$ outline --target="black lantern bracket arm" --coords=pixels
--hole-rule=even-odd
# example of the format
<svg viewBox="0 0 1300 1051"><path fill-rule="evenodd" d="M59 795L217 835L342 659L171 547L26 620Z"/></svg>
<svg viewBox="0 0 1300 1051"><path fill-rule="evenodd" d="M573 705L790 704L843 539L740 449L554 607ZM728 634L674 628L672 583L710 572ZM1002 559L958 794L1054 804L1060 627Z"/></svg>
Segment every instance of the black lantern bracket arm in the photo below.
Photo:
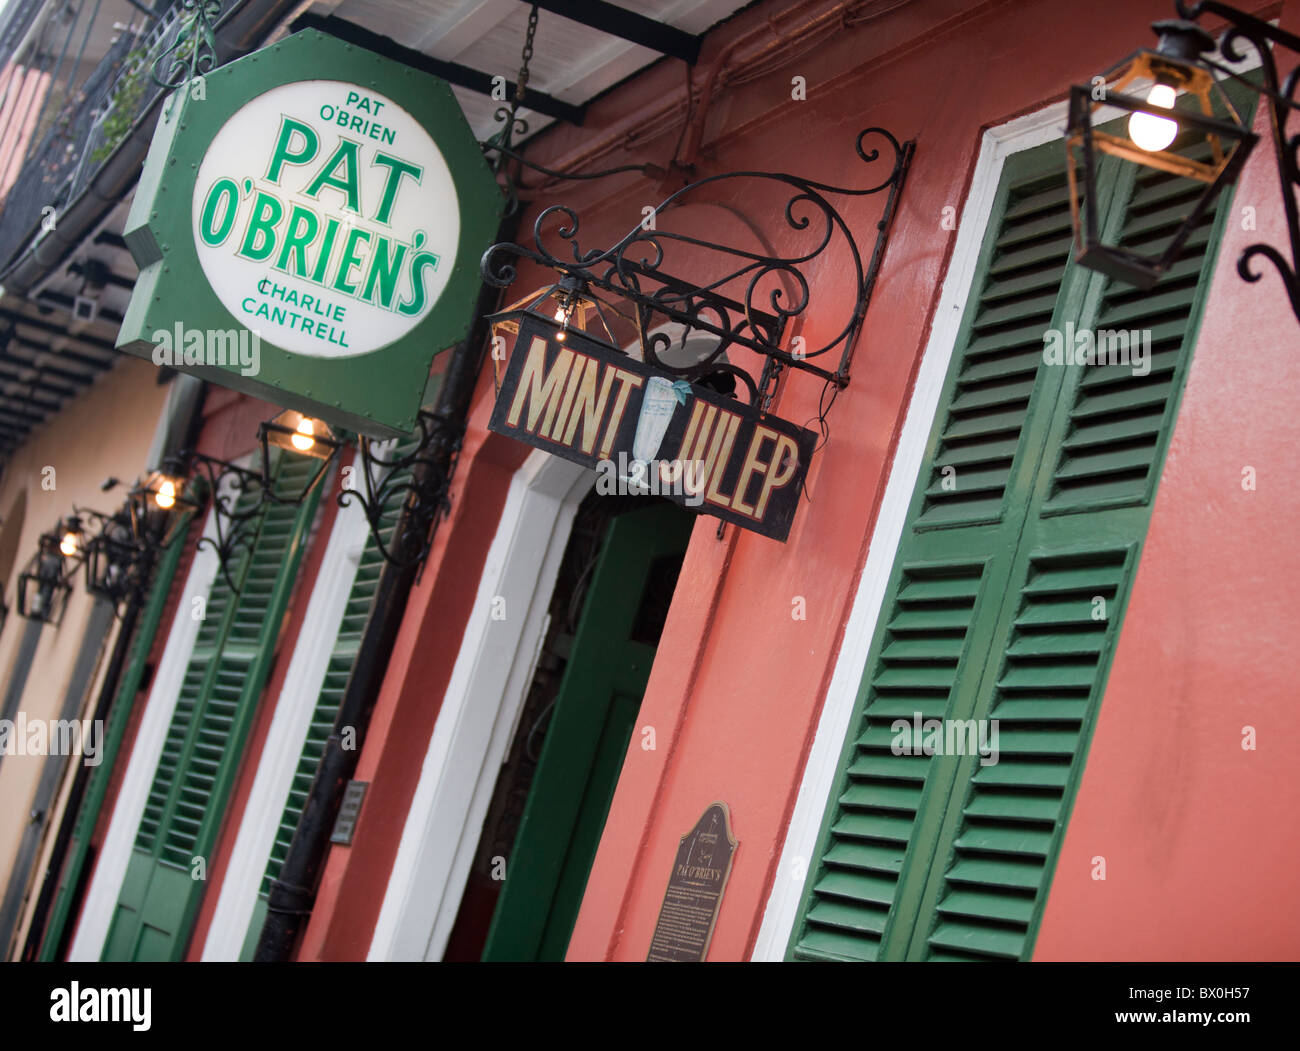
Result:
<svg viewBox="0 0 1300 1051"><path fill-rule="evenodd" d="M442 442L453 441L453 463L458 444L453 436L454 429L447 426L433 413L421 409L417 416L418 440L412 449L392 454L397 446L391 442L375 442L365 436L359 437L360 467L361 483L346 485L337 498L340 508L357 503L365 516L377 550L385 561L402 569L424 563L431 546L433 524L438 515L451 506L448 494L450 475L439 467L437 452ZM394 514L398 516L387 539L385 518Z"/></svg>
<svg viewBox="0 0 1300 1051"><path fill-rule="evenodd" d="M1245 57L1238 45L1247 40L1259 54L1264 85L1245 83L1268 99L1270 128L1281 187L1291 255L1289 262L1275 246L1262 243L1253 244L1244 249L1238 260L1238 273L1247 282L1256 283L1264 275L1252 265L1257 256L1272 262L1281 277L1294 314L1300 320L1300 209L1295 196L1300 187L1300 133L1287 135L1287 120L1292 109L1300 109L1295 97L1300 84L1300 63L1280 82L1273 48L1280 45L1300 57L1300 37L1222 3L1208 0L1192 5L1176 0L1176 8L1184 18L1195 19L1207 14L1218 15L1228 23L1219 40L1219 51L1228 62L1239 62Z"/></svg>
<svg viewBox="0 0 1300 1051"><path fill-rule="evenodd" d="M201 474L200 479L212 502L213 518L213 535L203 534L196 543L196 550L209 549L216 554L222 576L232 591L239 591L238 585L230 570L241 550L247 550L251 542L251 533L267 502L269 486L267 478L261 473L197 452L190 452L184 455ZM247 497L247 506L240 507Z"/></svg>
<svg viewBox="0 0 1300 1051"><path fill-rule="evenodd" d="M1228 63L1240 63L1248 56L1238 47L1243 40L1249 42L1259 56L1265 80L1264 86L1250 80L1231 68L1207 58L1201 59L1205 64L1287 108L1300 109L1300 102L1295 98L1300 82L1300 65L1293 69L1284 81L1280 81L1271 45L1281 46L1300 56L1300 37L1258 18L1215 0L1204 0L1190 4L1183 0L1175 0L1175 7L1181 19L1194 22L1207 14L1220 17L1227 23L1218 41L1218 51Z"/></svg>
<svg viewBox="0 0 1300 1051"><path fill-rule="evenodd" d="M744 347L766 358L761 381L748 384L750 395L765 394L777 372L786 367L812 373L841 388L847 385L853 350L875 283L915 145L873 126L860 132L854 143L859 160L869 165L888 160L888 174L863 189L837 186L783 172L739 171L706 176L675 191L652 210L654 216L704 195L705 188L744 181L785 187L790 192L782 210L781 239L802 242L783 254L765 254L687 234L659 229L643 221L608 248L584 249L579 239L580 217L575 209L560 203L544 209L534 223L531 247L507 242L491 245L482 258L481 271L486 284L505 288L517 279L516 259L526 259L557 272L580 292L598 288L631 304L647 363L692 381L719 370L740 372L720 360L729 347ZM821 262L833 244L842 248L853 275L856 296L845 320L823 345L794 352L782 346L790 322L806 315L812 302L808 265ZM672 367L658 356L668 339L648 336L654 318L679 322L690 331L711 334L717 341L700 362L689 367ZM876 224L874 249L864 258L849 222L829 199L834 196L859 197L887 192L885 210ZM692 282L665 269L673 245L709 253L723 261L704 283ZM744 290L738 300L721 293L726 286ZM837 364L822 366L818 359L839 353ZM868 149L865 144L874 136L885 145ZM555 246L552 237L568 244Z"/></svg>

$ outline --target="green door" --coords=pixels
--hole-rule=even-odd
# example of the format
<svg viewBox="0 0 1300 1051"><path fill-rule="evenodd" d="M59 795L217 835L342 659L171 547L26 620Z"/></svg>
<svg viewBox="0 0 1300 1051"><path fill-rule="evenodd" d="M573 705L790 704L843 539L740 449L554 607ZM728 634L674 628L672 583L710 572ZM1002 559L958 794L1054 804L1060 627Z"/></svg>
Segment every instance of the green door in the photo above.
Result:
<svg viewBox="0 0 1300 1051"><path fill-rule="evenodd" d="M655 640L642 629L640 614L648 591L658 575L675 571L687 546L694 517L666 501L618 516L612 521L594 570L511 856L483 955L484 960L563 960L655 656Z"/></svg>
<svg viewBox="0 0 1300 1051"><path fill-rule="evenodd" d="M205 884L207 867L255 708L269 672L281 622L322 488L319 484L300 506L272 502L260 516L249 548L238 557L229 581L219 572L209 594L203 622L189 660L102 955L103 960L178 960L183 958ZM318 466L312 459L284 455L275 462L276 485L280 493L300 492ZM176 615L189 615L184 605Z"/></svg>

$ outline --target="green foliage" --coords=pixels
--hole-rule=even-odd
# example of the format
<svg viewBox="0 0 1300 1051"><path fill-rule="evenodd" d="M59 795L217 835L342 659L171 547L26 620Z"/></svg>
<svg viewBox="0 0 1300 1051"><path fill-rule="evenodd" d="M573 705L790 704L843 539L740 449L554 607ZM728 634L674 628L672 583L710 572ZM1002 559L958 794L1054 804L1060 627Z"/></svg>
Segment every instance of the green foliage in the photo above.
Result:
<svg viewBox="0 0 1300 1051"><path fill-rule="evenodd" d="M149 67L147 62L148 54L144 48L137 48L128 53L124 62L124 71L118 83L118 90L110 111L101 124L103 139L91 156L92 163L98 164L107 159L128 134L135 121L147 84Z"/></svg>
<svg viewBox="0 0 1300 1051"><path fill-rule="evenodd" d="M137 48L129 52L123 64L123 71L112 108L102 123L103 140L90 157L94 164L102 163L127 136L137 117L142 99L152 79L153 64L149 49ZM165 56L167 77L178 68L190 69L194 53L203 44L211 52L215 52L215 41L210 26L192 14L183 23L170 50Z"/></svg>

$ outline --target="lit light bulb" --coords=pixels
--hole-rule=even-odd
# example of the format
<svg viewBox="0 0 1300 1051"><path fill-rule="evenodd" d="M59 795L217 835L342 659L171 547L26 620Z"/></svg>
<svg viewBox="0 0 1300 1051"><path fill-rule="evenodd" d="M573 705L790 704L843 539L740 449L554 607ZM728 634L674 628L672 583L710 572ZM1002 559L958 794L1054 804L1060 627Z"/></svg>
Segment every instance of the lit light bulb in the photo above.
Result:
<svg viewBox="0 0 1300 1051"><path fill-rule="evenodd" d="M566 305L562 304L556 309L554 320L562 325L562 329L556 336L557 342L562 342L566 339L567 331L567 326L572 313L571 309L566 309Z"/></svg>
<svg viewBox="0 0 1300 1051"><path fill-rule="evenodd" d="M175 491L175 484L170 480L163 481L155 495L155 501L158 507L162 509L169 509L174 506L176 498Z"/></svg>
<svg viewBox="0 0 1300 1051"><path fill-rule="evenodd" d="M75 533L70 531L65 534L60 544L60 550L63 555L67 557L73 557L77 552L77 538Z"/></svg>
<svg viewBox="0 0 1300 1051"><path fill-rule="evenodd" d="M1138 147L1151 152L1158 152L1170 147L1178 132L1178 124L1174 121L1147 113L1135 112L1130 117L1128 126L1130 137ZM1172 85L1157 83L1152 88L1147 98L1148 105L1166 109L1173 109L1177 91Z"/></svg>
<svg viewBox="0 0 1300 1051"><path fill-rule="evenodd" d="M306 452L314 446L314 425L312 419L304 417L297 426L296 432L290 439L292 446L299 451Z"/></svg>

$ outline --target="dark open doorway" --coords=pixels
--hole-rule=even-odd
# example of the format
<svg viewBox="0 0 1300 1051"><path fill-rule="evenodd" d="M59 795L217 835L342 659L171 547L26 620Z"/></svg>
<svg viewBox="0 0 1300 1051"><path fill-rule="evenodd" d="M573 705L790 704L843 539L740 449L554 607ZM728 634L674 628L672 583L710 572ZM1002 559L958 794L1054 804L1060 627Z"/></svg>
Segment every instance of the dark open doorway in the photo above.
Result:
<svg viewBox="0 0 1300 1051"><path fill-rule="evenodd" d="M564 956L629 743L695 517L674 504L656 498L591 495L580 504L549 607L550 622L523 711L496 785L444 960L560 960Z"/></svg>

